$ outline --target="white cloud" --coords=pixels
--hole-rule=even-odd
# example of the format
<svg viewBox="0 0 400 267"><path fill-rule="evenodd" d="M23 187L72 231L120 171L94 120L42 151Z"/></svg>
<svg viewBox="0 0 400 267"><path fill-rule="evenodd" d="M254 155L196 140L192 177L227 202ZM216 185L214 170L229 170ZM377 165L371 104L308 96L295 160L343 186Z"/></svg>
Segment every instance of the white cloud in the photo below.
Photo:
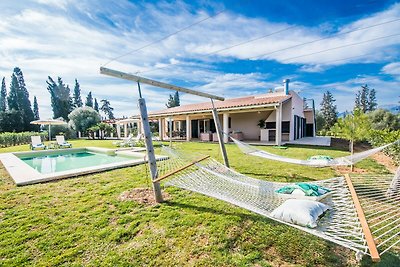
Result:
<svg viewBox="0 0 400 267"><path fill-rule="evenodd" d="M41 4L56 7L65 10L67 6L68 2L67 0L36 0L37 2L37 3Z"/></svg>
<svg viewBox="0 0 400 267"><path fill-rule="evenodd" d="M382 70L383 73L391 75L398 79L399 77L400 79L400 62L395 62L388 64L383 67Z"/></svg>
<svg viewBox="0 0 400 267"><path fill-rule="evenodd" d="M124 1L111 3L88 0L74 1L37 0L35 5L20 5L13 13L5 14L0 22L0 54L3 62L0 68L0 76L6 76L8 85L13 67L18 66L22 68L31 96L37 95L42 116L50 117L50 101L45 82L48 75L54 77L61 76L72 90L75 77L80 81L83 97L91 90L96 98L109 98L117 116L131 115L137 112L136 102L137 94L135 84L100 75L99 67L113 57L132 51L194 22L209 16L203 9L193 13L183 2L172 3L163 2L156 4L148 3L140 4ZM399 22L384 25L367 30L339 36L293 49L272 53L276 50L325 37L325 27L314 28L270 22L264 19L247 17L227 11L217 16L152 46L130 54L111 63L107 67L133 73L140 71L154 70L143 75L153 78L229 97L262 92L267 89L280 85L280 81L264 82L270 77L261 71L256 73L244 74L222 73L213 64L248 58L273 60L285 63L285 59L349 43L356 42L391 34ZM302 64L301 71L320 72L333 65L364 62L386 62L399 53L392 47L400 43L400 38L391 38L381 42L373 42L354 47L296 59L291 63ZM391 20L400 16L400 4L395 4L390 9L345 25L339 29L339 33ZM149 110L163 108L170 92L145 85L142 89L148 98ZM207 55L211 52L289 27L296 26L290 30L244 45L220 52L215 55ZM200 100L183 94L181 102L186 103ZM350 90L346 82L342 87L337 83L338 90ZM390 64L381 69L385 73L392 72ZM293 87L307 85L294 82ZM339 60L351 56L360 56L352 59Z"/></svg>

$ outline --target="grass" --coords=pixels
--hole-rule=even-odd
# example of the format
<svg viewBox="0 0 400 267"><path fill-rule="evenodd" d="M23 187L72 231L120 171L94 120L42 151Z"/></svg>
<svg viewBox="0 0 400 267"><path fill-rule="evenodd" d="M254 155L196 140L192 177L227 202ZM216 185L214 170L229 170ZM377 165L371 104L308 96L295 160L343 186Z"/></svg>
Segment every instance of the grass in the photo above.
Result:
<svg viewBox="0 0 400 267"><path fill-rule="evenodd" d="M0 266L221 266L355 266L354 252L287 226L280 224L224 202L176 188L165 188L172 198L163 204L150 207L133 202L117 200L120 194L130 189L150 186L145 164L134 167L126 168L43 184L20 187L15 186L3 167L0 168ZM312 168L265 160L244 155L233 145L228 145L227 149L232 167L244 174L261 179L280 181L309 181L327 178L337 175L332 168ZM308 147L289 147L286 151L266 146L264 149L277 154L303 158L318 154L337 156L347 155L346 151ZM207 154L221 160L218 144L176 143L178 147L188 152ZM114 147L111 141L71 140L74 147L89 146ZM380 172L386 168L369 159L360 163L358 167L374 172ZM399 266L400 262L393 254L386 254L379 266ZM0 153L27 150L27 145L0 149ZM366 258L361 264L367 266L371 264Z"/></svg>

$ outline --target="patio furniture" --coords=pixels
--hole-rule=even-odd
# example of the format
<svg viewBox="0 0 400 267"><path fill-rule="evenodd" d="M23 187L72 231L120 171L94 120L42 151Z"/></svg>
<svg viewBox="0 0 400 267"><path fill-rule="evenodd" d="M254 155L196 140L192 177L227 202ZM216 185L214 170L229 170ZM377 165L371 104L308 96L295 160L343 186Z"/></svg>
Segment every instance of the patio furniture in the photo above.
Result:
<svg viewBox="0 0 400 267"><path fill-rule="evenodd" d="M232 137L236 139L241 141L244 140L244 136L242 132L240 131L235 131L237 132L233 132L231 135Z"/></svg>
<svg viewBox="0 0 400 267"><path fill-rule="evenodd" d="M30 146L31 150L40 149L46 149L46 146L43 144L40 136L31 136L31 142Z"/></svg>
<svg viewBox="0 0 400 267"><path fill-rule="evenodd" d="M73 145L65 141L65 137L62 135L57 135L56 138L57 143L58 147L63 148L71 148L72 146Z"/></svg>
<svg viewBox="0 0 400 267"><path fill-rule="evenodd" d="M201 133L200 136L200 141L211 141L212 135L209 133Z"/></svg>
<svg viewBox="0 0 400 267"><path fill-rule="evenodd" d="M143 135L139 134L135 137L134 137L131 135L129 135L129 137L118 143L117 142L117 146L122 147L128 147L126 146L132 147L136 145L141 140L142 136Z"/></svg>

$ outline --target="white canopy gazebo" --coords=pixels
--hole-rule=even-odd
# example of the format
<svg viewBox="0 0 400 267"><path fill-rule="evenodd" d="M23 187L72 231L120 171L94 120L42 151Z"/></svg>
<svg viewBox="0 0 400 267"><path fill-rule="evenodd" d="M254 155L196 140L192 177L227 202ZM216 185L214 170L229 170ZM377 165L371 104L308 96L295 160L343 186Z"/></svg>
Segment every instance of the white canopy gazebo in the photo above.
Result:
<svg viewBox="0 0 400 267"><path fill-rule="evenodd" d="M45 120L39 120L31 121L30 124L41 125L49 125L49 141L51 141L51 125L64 125L68 123L60 119L47 119Z"/></svg>
<svg viewBox="0 0 400 267"><path fill-rule="evenodd" d="M119 120L115 122L117 129L117 135L120 140L121 136L121 126L123 126L124 130L124 137L126 138L128 135L128 125L132 124L136 124L137 125L138 133L140 133L142 132L140 120L139 118L129 118L125 119Z"/></svg>

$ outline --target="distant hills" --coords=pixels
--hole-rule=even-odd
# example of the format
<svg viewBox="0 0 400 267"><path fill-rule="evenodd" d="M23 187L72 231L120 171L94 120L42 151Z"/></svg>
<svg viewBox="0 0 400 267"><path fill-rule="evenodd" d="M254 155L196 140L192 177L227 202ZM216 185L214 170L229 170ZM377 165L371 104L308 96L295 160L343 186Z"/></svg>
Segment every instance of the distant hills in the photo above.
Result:
<svg viewBox="0 0 400 267"><path fill-rule="evenodd" d="M382 105L378 106L378 108L387 110L395 114L400 114L400 106L398 105L392 104L388 104L390 105ZM345 112L340 112L338 113L338 117L341 118L350 113L352 113L349 111L343 111Z"/></svg>
<svg viewBox="0 0 400 267"><path fill-rule="evenodd" d="M400 113L400 106L398 105L390 104L392 105L382 105L378 107L389 111L393 113L398 114Z"/></svg>

